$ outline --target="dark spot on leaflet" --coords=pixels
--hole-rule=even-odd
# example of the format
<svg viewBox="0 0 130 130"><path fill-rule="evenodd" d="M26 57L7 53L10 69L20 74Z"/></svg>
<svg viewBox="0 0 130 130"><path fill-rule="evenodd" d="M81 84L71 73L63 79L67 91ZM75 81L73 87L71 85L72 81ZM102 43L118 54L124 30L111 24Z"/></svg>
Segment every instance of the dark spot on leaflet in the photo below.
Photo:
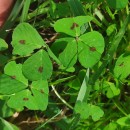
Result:
<svg viewBox="0 0 130 130"><path fill-rule="evenodd" d="M19 43L21 44L25 44L25 40L20 40Z"/></svg>
<svg viewBox="0 0 130 130"><path fill-rule="evenodd" d="M11 76L10 75L11 79L16 79L16 76Z"/></svg>
<svg viewBox="0 0 130 130"><path fill-rule="evenodd" d="M119 65L120 67L124 65L124 62L123 62Z"/></svg>
<svg viewBox="0 0 130 130"><path fill-rule="evenodd" d="M75 27L79 27L80 26L76 23L73 23L70 29L72 29L72 31Z"/></svg>
<svg viewBox="0 0 130 130"><path fill-rule="evenodd" d="M42 73L43 71L43 67L39 67L38 70L38 72Z"/></svg>
<svg viewBox="0 0 130 130"><path fill-rule="evenodd" d="M24 101L28 101L30 99L28 98L23 98Z"/></svg>
<svg viewBox="0 0 130 130"><path fill-rule="evenodd" d="M40 92L43 94L44 94L44 92L41 88Z"/></svg>
<svg viewBox="0 0 130 130"><path fill-rule="evenodd" d="M94 52L95 50L96 52L96 48L94 47L90 47L90 49L89 47L90 51Z"/></svg>

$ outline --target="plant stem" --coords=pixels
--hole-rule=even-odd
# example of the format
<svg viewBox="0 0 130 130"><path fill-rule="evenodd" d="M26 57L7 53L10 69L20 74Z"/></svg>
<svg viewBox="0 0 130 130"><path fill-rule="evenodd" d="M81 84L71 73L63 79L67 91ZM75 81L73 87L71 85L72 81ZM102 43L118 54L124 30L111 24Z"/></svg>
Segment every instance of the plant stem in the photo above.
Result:
<svg viewBox="0 0 130 130"><path fill-rule="evenodd" d="M67 106L71 109L73 109L73 107L64 100L59 94L56 90L54 86L52 84L51 86L52 88L55 93L60 100Z"/></svg>

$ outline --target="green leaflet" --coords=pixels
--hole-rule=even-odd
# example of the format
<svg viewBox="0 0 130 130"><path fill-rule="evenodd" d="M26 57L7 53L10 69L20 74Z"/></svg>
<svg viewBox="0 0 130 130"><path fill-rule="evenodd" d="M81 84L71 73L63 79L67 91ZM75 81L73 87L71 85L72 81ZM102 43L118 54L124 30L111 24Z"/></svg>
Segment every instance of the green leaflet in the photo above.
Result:
<svg viewBox="0 0 130 130"><path fill-rule="evenodd" d="M27 59L24 63L22 69L24 76L28 79L32 81L43 79L44 80L49 79L52 73L52 64L50 59L46 51L42 50L41 50L37 52Z"/></svg>
<svg viewBox="0 0 130 130"><path fill-rule="evenodd" d="M114 69L114 73L115 77L121 79L125 79L130 73L129 69L130 71L130 55L128 54L123 54L117 59L116 64Z"/></svg>
<svg viewBox="0 0 130 130"><path fill-rule="evenodd" d="M8 48L8 44L5 42L6 41L0 38L0 51L6 50Z"/></svg>
<svg viewBox="0 0 130 130"><path fill-rule="evenodd" d="M68 43L66 47L62 53L60 53L59 58L62 63L66 68L70 68L71 67L76 63L77 59L77 44L75 40L74 39L69 43Z"/></svg>
<svg viewBox="0 0 130 130"><path fill-rule="evenodd" d="M91 67L96 64L99 60L104 50L104 39L101 34L95 31L91 32L90 32L83 35L79 37L78 44L78 57L79 61L83 67L84 66L86 68Z"/></svg>
<svg viewBox="0 0 130 130"><path fill-rule="evenodd" d="M129 116L119 118L117 121L118 124L122 126L125 126L130 127L130 115L127 115Z"/></svg>
<svg viewBox="0 0 130 130"><path fill-rule="evenodd" d="M4 73L10 76L18 81L24 83L22 84L28 85L28 80L23 76L22 69L22 64L16 64L16 62L14 61L9 62L7 65L6 65L4 69Z"/></svg>
<svg viewBox="0 0 130 130"><path fill-rule="evenodd" d="M75 37L80 36L81 32L80 28L82 28L80 27L86 23L90 22L93 18L94 17L88 16L77 16L79 17L68 18L64 18L56 21L54 25L54 29L58 32L66 33L67 34L73 37Z"/></svg>
<svg viewBox="0 0 130 130"><path fill-rule="evenodd" d="M4 74L0 76L0 94L7 94L5 95L9 94L13 94L22 90L26 88L28 86L24 84L16 79L14 79L16 78L12 76L8 76Z"/></svg>
<svg viewBox="0 0 130 130"><path fill-rule="evenodd" d="M38 33L30 24L26 23L22 23L18 25L14 30L12 38L12 43L11 43L13 47L13 54L18 54L16 55L24 56L28 55L34 51L34 49L38 49L45 45L45 43L42 38Z"/></svg>
<svg viewBox="0 0 130 130"><path fill-rule="evenodd" d="M48 82L45 80L38 80L40 81L36 81L32 82L31 89L35 99L37 105L39 110L46 110L48 103L48 97L49 93Z"/></svg>
<svg viewBox="0 0 130 130"><path fill-rule="evenodd" d="M118 128L118 124L115 122L111 122L102 130L117 130Z"/></svg>
<svg viewBox="0 0 130 130"><path fill-rule="evenodd" d="M16 109L18 111L22 111L24 108L25 107L31 110L37 110L38 109L38 105L37 107L35 99L31 94L31 90L30 92L27 88L27 90L24 90L19 92L12 96L11 97L8 101L8 103L7 103L9 107Z"/></svg>

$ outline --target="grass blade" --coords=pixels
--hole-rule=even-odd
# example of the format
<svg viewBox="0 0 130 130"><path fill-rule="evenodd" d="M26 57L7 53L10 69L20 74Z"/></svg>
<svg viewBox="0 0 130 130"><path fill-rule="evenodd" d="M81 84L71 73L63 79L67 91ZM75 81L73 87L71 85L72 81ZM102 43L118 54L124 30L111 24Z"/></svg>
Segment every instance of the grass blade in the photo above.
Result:
<svg viewBox="0 0 130 130"><path fill-rule="evenodd" d="M20 19L22 19L19 21L23 22L26 21L28 13L29 8L31 3L31 0L25 0L24 3L24 4L21 17Z"/></svg>
<svg viewBox="0 0 130 130"><path fill-rule="evenodd" d="M88 91L89 91L88 87L89 75L89 68L88 68L85 76L82 84L80 90L78 94L77 101L79 101L83 102L86 98L85 98L87 93L88 96Z"/></svg>

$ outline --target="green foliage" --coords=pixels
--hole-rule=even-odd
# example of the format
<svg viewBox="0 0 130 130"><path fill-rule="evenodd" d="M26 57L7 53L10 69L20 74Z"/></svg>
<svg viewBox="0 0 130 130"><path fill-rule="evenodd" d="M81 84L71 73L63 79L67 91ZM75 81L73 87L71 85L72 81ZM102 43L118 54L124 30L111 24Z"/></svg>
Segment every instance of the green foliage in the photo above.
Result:
<svg viewBox="0 0 130 130"><path fill-rule="evenodd" d="M95 31L90 32L83 34L81 33L81 29L80 31L82 25L92 20L92 18L88 16L77 16L79 17L71 18L66 18L58 20L54 25L55 30L58 32L62 32L74 37L75 37L70 40L62 53L60 53L59 58L64 66L67 68L72 67L76 62L78 57L79 62L85 67L91 67L96 64L99 60L104 49L104 40L101 34ZM79 18L80 20L80 21L78 20ZM62 29L61 27L62 25ZM96 41L96 45L95 43Z"/></svg>
<svg viewBox="0 0 130 130"><path fill-rule="evenodd" d="M130 73L129 71L130 69L129 63L130 65L129 61L130 63L130 55L128 54L122 54L117 60L114 70L114 74L117 78L121 79L125 79Z"/></svg>
<svg viewBox="0 0 130 130"><path fill-rule="evenodd" d="M125 7L128 3L128 0L107 0L107 2L109 5L111 7L115 9L121 9Z"/></svg>
<svg viewBox="0 0 130 130"><path fill-rule="evenodd" d="M117 130L118 129L118 125L114 122L112 122L108 124L103 130L111 130L109 129L113 130Z"/></svg>
<svg viewBox="0 0 130 130"><path fill-rule="evenodd" d="M125 126L130 127L130 115L126 116L128 117L122 117L117 120L117 123L122 126Z"/></svg>
<svg viewBox="0 0 130 130"><path fill-rule="evenodd" d="M81 119L87 119L90 115L92 117L93 121L98 121L104 114L104 113L100 107L94 105L88 104L84 102L77 102L75 108L74 107L75 112L80 114Z"/></svg>
<svg viewBox="0 0 130 130"><path fill-rule="evenodd" d="M5 120L0 117L0 129L3 130L18 130L20 129L15 126L9 123Z"/></svg>
<svg viewBox="0 0 130 130"><path fill-rule="evenodd" d="M130 29L129 0L80 0L55 1L51 0L44 1L42 0L32 0L26 1L17 0L12 11L12 12L4 26L0 30L0 111L0 130L18 130L24 128L18 128L11 123L15 124L21 127L24 125L29 124L30 129L34 129L38 130L42 129L53 130L51 129L70 130L118 130L128 130L130 127L130 111L129 107L130 79L130 69L129 65L130 59ZM35 122L35 129L31 124ZM28 119L26 124L26 119Z"/></svg>
<svg viewBox="0 0 130 130"><path fill-rule="evenodd" d="M6 50L8 47L7 43L2 39L0 39L0 51Z"/></svg>

